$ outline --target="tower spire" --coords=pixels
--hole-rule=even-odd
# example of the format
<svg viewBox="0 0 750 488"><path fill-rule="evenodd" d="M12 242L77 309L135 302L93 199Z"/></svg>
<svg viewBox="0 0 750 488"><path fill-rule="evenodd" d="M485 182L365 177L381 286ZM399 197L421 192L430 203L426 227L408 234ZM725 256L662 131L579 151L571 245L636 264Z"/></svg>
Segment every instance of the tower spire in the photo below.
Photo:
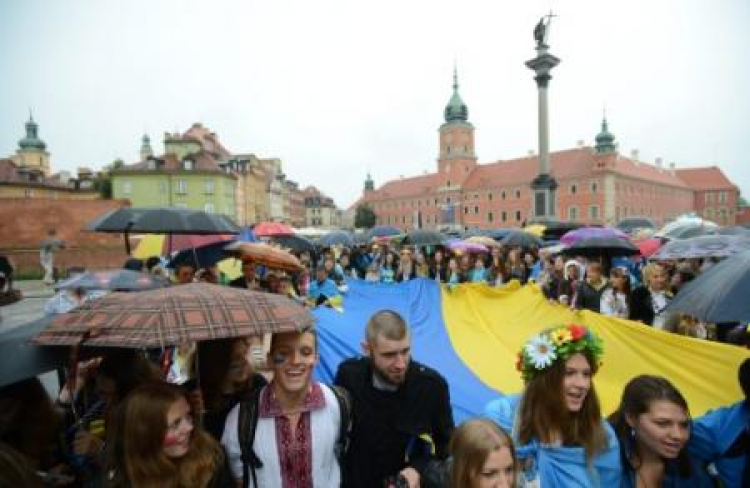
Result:
<svg viewBox="0 0 750 488"><path fill-rule="evenodd" d="M459 92L459 88L457 68L455 61L454 61L453 84L453 93L449 102L444 111L445 123L458 122L468 122L468 108L461 98Z"/></svg>

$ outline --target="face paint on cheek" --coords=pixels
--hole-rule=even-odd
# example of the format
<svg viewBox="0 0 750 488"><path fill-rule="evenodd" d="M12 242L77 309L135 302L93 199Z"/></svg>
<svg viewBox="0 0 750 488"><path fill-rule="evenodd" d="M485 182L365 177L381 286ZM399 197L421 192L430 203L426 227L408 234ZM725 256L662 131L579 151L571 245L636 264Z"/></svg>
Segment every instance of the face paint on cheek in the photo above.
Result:
<svg viewBox="0 0 750 488"><path fill-rule="evenodd" d="M271 359L273 364L278 365L284 364L287 360L288 356L286 354L282 353L275 353L271 355Z"/></svg>

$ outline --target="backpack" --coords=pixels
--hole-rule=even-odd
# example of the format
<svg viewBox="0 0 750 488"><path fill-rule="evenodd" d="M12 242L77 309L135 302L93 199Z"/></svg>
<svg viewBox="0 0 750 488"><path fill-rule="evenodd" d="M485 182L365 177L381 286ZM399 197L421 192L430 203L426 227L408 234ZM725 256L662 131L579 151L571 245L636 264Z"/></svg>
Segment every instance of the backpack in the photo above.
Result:
<svg viewBox="0 0 750 488"><path fill-rule="evenodd" d="M258 406L261 392L264 388L258 388L253 392L251 397L239 403L238 430L238 439L240 445L244 484L249 482L248 474L252 476L253 487L258 488L256 470L262 468L263 464L254 451L253 446L259 418ZM343 456L347 452L352 428L352 402L348 391L338 385L325 385L329 387L338 402L341 417L339 433L335 447L335 454L343 472Z"/></svg>

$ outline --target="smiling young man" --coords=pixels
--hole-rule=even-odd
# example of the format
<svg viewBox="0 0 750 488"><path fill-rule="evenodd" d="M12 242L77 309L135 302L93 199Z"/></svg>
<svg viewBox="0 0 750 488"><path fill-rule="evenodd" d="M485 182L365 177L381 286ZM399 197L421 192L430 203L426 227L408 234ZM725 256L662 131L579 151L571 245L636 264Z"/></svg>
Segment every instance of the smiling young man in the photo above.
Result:
<svg viewBox="0 0 750 488"><path fill-rule="evenodd" d="M274 376L271 382L250 399L235 407L228 416L222 440L227 453L229 464L238 487L324 488L340 486L341 474L337 455L343 423L340 393L311 379L312 371L318 361L317 338L314 331L274 334L267 361Z"/></svg>
<svg viewBox="0 0 750 488"><path fill-rule="evenodd" d="M411 488L419 486L420 474L432 456L442 459L447 456L449 439L454 426L447 383L439 373L411 359L411 337L407 324L397 312L383 310L373 315L366 326L366 336L362 346L365 357L346 360L339 367L334 383L345 388L352 395L354 424L351 442L345 461L346 486L364 488L388 486L386 481L401 476Z"/></svg>

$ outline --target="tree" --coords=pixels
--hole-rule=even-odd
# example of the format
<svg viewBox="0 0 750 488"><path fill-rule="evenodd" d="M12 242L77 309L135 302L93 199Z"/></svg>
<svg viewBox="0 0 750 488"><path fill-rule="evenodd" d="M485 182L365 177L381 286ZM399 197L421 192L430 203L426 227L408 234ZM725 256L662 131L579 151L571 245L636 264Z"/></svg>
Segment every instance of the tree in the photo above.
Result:
<svg viewBox="0 0 750 488"><path fill-rule="evenodd" d="M744 197L740 196L738 199L738 206L740 207L744 207L748 206L748 202Z"/></svg>
<svg viewBox="0 0 750 488"><path fill-rule="evenodd" d="M357 228L371 228L375 226L377 219L377 217L375 213L369 205L365 203L356 206L354 226Z"/></svg>

